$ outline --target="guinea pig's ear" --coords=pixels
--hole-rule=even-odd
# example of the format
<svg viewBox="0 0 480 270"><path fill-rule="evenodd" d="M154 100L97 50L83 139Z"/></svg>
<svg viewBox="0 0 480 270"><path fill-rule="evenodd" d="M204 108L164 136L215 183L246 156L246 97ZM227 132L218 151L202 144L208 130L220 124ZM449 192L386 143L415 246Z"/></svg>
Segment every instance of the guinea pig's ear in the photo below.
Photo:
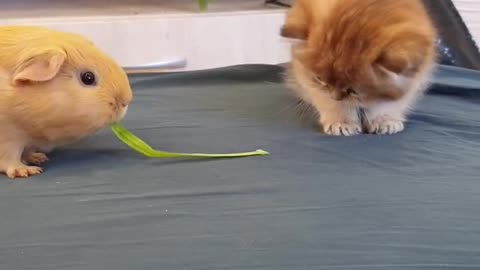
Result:
<svg viewBox="0 0 480 270"><path fill-rule="evenodd" d="M57 49L52 49L50 50L46 50L42 52L37 52L22 58L26 60L24 60L19 63L16 68L13 75L12 80L12 84L15 85L32 82L43 82L48 81L54 78L58 73L60 69L65 61L66 57L66 53L64 51Z"/></svg>

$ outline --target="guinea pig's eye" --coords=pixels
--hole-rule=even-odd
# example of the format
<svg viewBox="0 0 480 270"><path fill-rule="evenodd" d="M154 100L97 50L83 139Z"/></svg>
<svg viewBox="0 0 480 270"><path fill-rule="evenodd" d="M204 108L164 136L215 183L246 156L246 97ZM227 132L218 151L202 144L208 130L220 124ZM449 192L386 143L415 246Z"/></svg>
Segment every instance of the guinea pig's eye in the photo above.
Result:
<svg viewBox="0 0 480 270"><path fill-rule="evenodd" d="M96 83L96 79L94 73L90 72L91 71L81 72L80 76L82 83L88 86L95 85Z"/></svg>

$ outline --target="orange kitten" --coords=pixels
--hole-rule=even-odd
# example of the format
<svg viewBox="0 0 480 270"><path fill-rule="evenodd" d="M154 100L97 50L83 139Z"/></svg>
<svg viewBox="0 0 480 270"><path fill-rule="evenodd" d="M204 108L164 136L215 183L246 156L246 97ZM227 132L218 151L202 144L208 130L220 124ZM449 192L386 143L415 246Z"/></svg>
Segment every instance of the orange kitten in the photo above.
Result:
<svg viewBox="0 0 480 270"><path fill-rule="evenodd" d="M362 132L360 111L364 112L365 128L368 133L391 134L403 131L407 113L428 87L428 80L435 66L436 56L436 31L421 1L417 0L297 0L287 14L286 21L281 31L282 37L298 39L302 42L292 47L292 59L287 74L287 80L294 91L307 103L313 106L320 114L320 123L327 134L336 135L354 135Z"/></svg>

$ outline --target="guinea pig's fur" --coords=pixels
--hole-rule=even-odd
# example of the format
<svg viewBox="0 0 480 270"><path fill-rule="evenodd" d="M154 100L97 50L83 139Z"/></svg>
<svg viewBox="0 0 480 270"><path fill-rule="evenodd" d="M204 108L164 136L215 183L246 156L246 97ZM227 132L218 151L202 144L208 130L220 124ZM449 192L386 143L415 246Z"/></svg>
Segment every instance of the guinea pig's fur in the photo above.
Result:
<svg viewBox="0 0 480 270"><path fill-rule="evenodd" d="M407 113L427 88L429 78L434 70L436 59L436 31L421 0L296 0L287 15L285 23L281 30L281 36L296 39L300 42L292 47L292 60L287 73L287 82L297 95L316 109L319 114L319 121L326 133L332 135L354 135L363 131L380 134L392 134L403 131ZM364 119L360 118L360 111L364 112ZM362 128L362 119L365 123Z"/></svg>
<svg viewBox="0 0 480 270"><path fill-rule="evenodd" d="M58 146L70 143L90 135L107 126L123 118L132 99L132 93L127 75L116 62L83 36L35 26L0 26L0 125L2 129L0 133L0 172L11 178L28 177L42 172L42 168L37 166L48 160L46 154Z"/></svg>

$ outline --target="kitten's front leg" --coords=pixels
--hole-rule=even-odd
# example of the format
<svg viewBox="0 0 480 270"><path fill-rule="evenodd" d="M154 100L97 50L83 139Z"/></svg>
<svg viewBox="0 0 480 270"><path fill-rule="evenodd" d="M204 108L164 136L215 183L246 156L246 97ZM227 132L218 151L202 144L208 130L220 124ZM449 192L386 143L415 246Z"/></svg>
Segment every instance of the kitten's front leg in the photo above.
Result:
<svg viewBox="0 0 480 270"><path fill-rule="evenodd" d="M376 134L383 134L392 135L403 131L407 108L402 101L397 101L395 102L385 102L376 104L370 107L365 111L367 130L369 133Z"/></svg>
<svg viewBox="0 0 480 270"><path fill-rule="evenodd" d="M325 133L329 135L340 136L351 136L356 135L362 132L362 129L358 112L357 108L349 104L337 101L327 98L329 100L322 100L320 103L317 98L315 106L318 111L320 115L319 121L322 126Z"/></svg>
<svg viewBox="0 0 480 270"><path fill-rule="evenodd" d="M365 109L367 127L368 133L381 134L387 134L392 135L403 131L405 127L405 122L409 113L423 96L429 85L429 79L432 72L433 72L434 66L423 67L421 72L417 74L412 78L404 77L397 75L392 75L396 82L397 86L406 89L405 94L399 99L395 101L383 102L378 102L371 105Z"/></svg>
<svg viewBox="0 0 480 270"><path fill-rule="evenodd" d="M423 95L426 88L423 80L418 80L412 88L400 99L396 101L384 102L380 102L370 105L365 111L367 123L367 129L369 133L380 134L385 134L392 135L403 131L407 115L414 106Z"/></svg>

